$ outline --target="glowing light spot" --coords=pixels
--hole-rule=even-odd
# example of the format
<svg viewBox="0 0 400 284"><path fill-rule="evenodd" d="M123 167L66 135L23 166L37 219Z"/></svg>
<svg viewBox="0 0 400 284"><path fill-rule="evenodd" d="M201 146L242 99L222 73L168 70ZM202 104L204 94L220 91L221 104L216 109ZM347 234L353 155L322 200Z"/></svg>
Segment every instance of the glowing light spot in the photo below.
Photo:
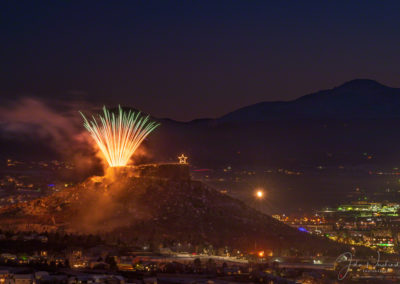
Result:
<svg viewBox="0 0 400 284"><path fill-rule="evenodd" d="M187 161L188 157L183 154L180 154L182 155L178 157L179 161L179 164L187 164Z"/></svg>
<svg viewBox="0 0 400 284"><path fill-rule="evenodd" d="M84 126L89 132L103 154L110 167L118 167L127 165L131 157L147 136L156 128L161 124L149 120L149 116L143 117L140 112L124 111L119 105L119 110L116 114L110 112L103 106L103 116L99 115L98 117L100 122L99 123L93 115L91 122L81 113L84 120Z"/></svg>
<svg viewBox="0 0 400 284"><path fill-rule="evenodd" d="M265 195L264 191L261 189L256 189L255 194L256 198L259 199L263 199Z"/></svg>

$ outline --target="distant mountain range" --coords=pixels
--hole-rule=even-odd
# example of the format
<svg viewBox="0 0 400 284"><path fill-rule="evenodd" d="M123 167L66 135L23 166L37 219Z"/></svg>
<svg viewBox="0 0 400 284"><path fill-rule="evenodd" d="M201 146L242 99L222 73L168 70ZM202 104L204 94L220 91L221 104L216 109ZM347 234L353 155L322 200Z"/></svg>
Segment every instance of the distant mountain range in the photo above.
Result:
<svg viewBox="0 0 400 284"><path fill-rule="evenodd" d="M320 91L315 93L303 96L293 101L263 102L242 108L225 115L218 119L219 122L252 122L283 119L377 119L400 118L400 89L387 87L373 80L361 79L353 80L333 89Z"/></svg>
<svg viewBox="0 0 400 284"><path fill-rule="evenodd" d="M387 87L373 80L356 79L330 90L321 91L301 97L293 101L281 102L264 102L242 108L215 119L205 119L182 123L169 120L161 120L162 125L155 135L160 151L167 151L167 155L182 151L194 155L194 159L209 164L216 160L228 164L265 165L290 163L295 166L331 162L342 164L350 164L364 163L361 153L370 153L375 154L371 162L385 163L389 161L394 162L394 157L400 155L400 138L398 127L400 120L400 89Z"/></svg>
<svg viewBox="0 0 400 284"><path fill-rule="evenodd" d="M149 137L148 142L154 160L167 160L174 159L178 153L184 152L190 155L193 163L206 166L233 164L262 165L284 164L291 161L293 165L323 163L328 152L340 164L363 162L358 159L361 153L371 153L383 163L391 160L399 154L400 137L398 127L400 120L400 89L385 86L373 80L356 79L330 90L325 90L304 96L292 101L280 102L263 102L242 108L215 119L200 119L189 122L179 122L168 119L159 119L162 125ZM0 135L0 145L3 150L0 156L5 158L9 153L28 158L32 156L44 158L52 151L42 144L48 141L32 140L22 135L20 140L15 136L4 135ZM40 151L39 156L36 150Z"/></svg>

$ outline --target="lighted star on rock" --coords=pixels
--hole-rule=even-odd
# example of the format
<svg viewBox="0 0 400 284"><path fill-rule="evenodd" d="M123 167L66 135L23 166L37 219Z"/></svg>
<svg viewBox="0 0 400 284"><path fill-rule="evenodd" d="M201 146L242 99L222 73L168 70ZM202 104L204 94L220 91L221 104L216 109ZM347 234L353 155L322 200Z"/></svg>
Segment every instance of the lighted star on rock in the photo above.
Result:
<svg viewBox="0 0 400 284"><path fill-rule="evenodd" d="M183 154L180 154L182 155L178 157L179 161L179 164L187 164L187 161L188 157Z"/></svg>

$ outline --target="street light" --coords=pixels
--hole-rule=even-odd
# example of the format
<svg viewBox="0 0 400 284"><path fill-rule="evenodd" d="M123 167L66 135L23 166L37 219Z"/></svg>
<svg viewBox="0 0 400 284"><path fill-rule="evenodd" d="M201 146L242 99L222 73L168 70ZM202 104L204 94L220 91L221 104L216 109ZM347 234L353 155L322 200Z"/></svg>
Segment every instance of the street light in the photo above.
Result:
<svg viewBox="0 0 400 284"><path fill-rule="evenodd" d="M255 194L256 198L259 199L263 199L265 194L263 190L261 189L256 189Z"/></svg>

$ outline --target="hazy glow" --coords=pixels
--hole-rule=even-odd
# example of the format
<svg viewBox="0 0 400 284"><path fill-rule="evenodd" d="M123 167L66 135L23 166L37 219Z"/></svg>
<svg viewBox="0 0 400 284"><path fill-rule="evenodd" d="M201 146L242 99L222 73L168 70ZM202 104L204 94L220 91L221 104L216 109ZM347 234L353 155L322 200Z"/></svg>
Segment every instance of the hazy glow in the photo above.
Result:
<svg viewBox="0 0 400 284"><path fill-rule="evenodd" d="M98 115L99 123L93 115L91 122L82 114L84 121L84 125L91 135L102 152L110 167L115 167L126 166L132 156L143 141L159 124L149 120L149 116L143 117L140 112L124 111L120 106L117 114L111 112L104 107L103 108L103 115Z"/></svg>
<svg viewBox="0 0 400 284"><path fill-rule="evenodd" d="M256 197L259 198L263 198L264 196L264 192L261 190L257 190L256 193Z"/></svg>

